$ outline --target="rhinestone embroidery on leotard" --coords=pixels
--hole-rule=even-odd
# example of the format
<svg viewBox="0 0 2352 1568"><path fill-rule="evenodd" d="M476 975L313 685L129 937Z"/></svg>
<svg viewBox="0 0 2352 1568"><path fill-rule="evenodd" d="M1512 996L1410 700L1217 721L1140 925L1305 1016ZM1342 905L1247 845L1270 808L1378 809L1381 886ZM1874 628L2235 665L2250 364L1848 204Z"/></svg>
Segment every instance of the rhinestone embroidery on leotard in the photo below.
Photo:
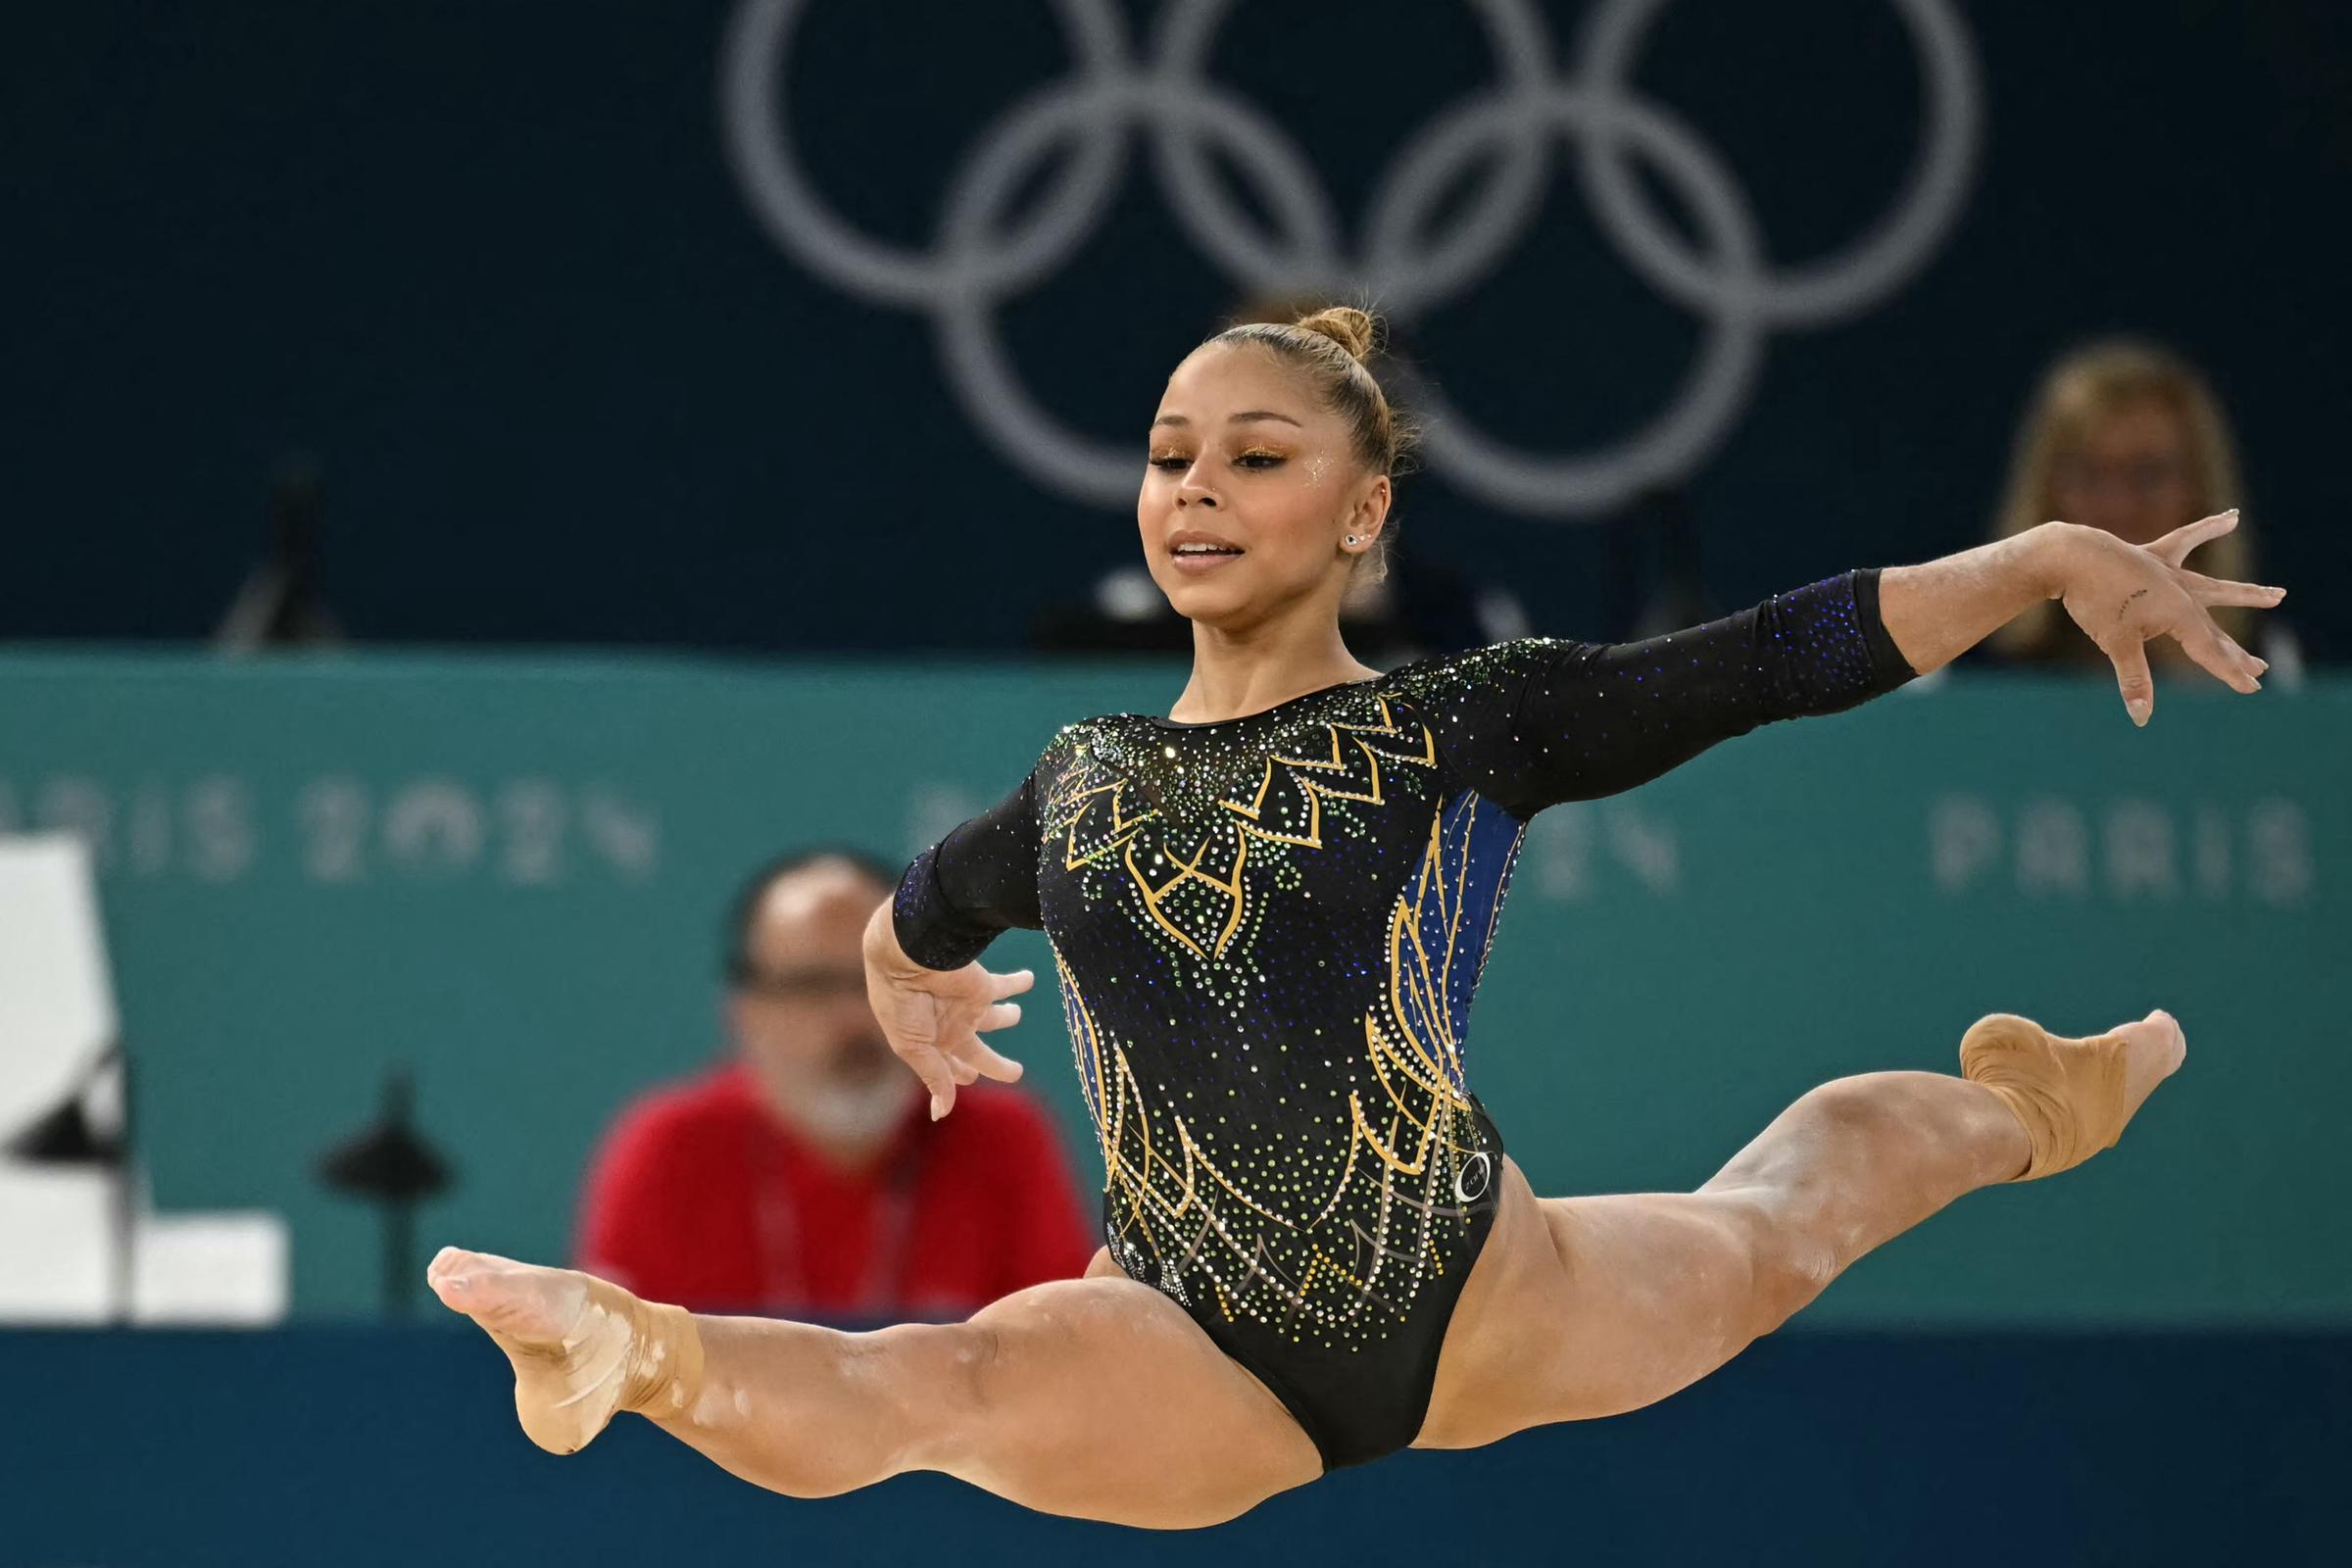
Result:
<svg viewBox="0 0 2352 1568"><path fill-rule="evenodd" d="M1255 715L1198 725L1124 712L1063 727L1013 799L919 856L898 890L899 936L912 957L938 968L968 962L1007 921L1048 932L1077 1071L1104 1158L1104 1236L1127 1274L1162 1289L1215 1333L1335 1351L1361 1349L1401 1330L1435 1279L1457 1290L1497 1185L1501 1150L1464 1082L1467 1020L1528 818L1546 805L1629 789L1718 741L1774 719L1845 708L1910 677L1876 617L1876 575L1850 574L1778 597L1736 617L1641 643L1603 646L1529 637L1306 695Z"/></svg>

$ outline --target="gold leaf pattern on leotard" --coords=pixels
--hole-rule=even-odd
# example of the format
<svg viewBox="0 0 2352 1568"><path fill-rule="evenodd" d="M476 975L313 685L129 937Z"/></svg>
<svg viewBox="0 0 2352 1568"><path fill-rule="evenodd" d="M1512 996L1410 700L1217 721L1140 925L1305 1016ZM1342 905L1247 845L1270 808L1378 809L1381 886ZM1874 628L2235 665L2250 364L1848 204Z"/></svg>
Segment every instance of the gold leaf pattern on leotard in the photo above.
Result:
<svg viewBox="0 0 2352 1568"><path fill-rule="evenodd" d="M1361 1049L1373 1093L1349 1092L1344 1118L1330 1121L1316 1145L1289 1150L1285 1174L1238 1180L1203 1146L1177 1105L1152 1102L1121 1044L1105 1038L1068 963L1054 952L1065 1015L1082 1085L1103 1155L1111 1241L1131 1267L1184 1303L1211 1306L1228 1320L1252 1316L1298 1338L1310 1331L1358 1344L1402 1320L1425 1279L1446 1272L1446 1229L1466 1226L1465 1160L1488 1160L1470 1129L1471 1105L1462 1088L1458 1024L1448 996L1464 947L1466 855L1461 853L1480 803L1465 796L1454 812L1434 813L1416 869L1390 910L1386 970L1361 1017ZM1481 1192L1491 1183L1491 1166L1480 1173Z"/></svg>
<svg viewBox="0 0 2352 1568"><path fill-rule="evenodd" d="M1469 1108L1460 1089L1463 1077L1457 1029L1447 992L1458 950L1468 857L1455 856L1450 886L1444 842L1446 819L1433 819L1428 845L1404 896L1398 900L1389 925L1386 1004L1363 1015L1368 1056L1397 1117L1418 1129L1411 1156L1400 1155L1394 1141L1384 1142L1373 1133L1357 1095L1350 1097L1355 1125L1384 1162L1408 1175L1421 1173L1435 1141L1448 1130L1440 1125L1446 1114ZM1473 824L1480 804L1475 796L1466 798L1465 837ZM1443 936L1443 951L1432 956L1432 923Z"/></svg>
<svg viewBox="0 0 2352 1568"><path fill-rule="evenodd" d="M1129 783L1124 777L1054 796L1048 809L1068 812L1059 822L1048 821L1047 832L1064 834L1064 869L1074 870L1132 841L1143 824L1159 814L1153 809L1128 816L1122 800ZM1088 843L1081 849L1080 827L1088 828ZM1080 770L1073 768L1061 775L1064 783Z"/></svg>
<svg viewBox="0 0 2352 1568"><path fill-rule="evenodd" d="M1243 820L1240 832L1276 842L1319 849L1322 845L1322 800L1327 799L1386 805L1380 764L1383 753L1373 742L1392 744L1407 740L1407 728L1398 722L1389 697L1375 698L1381 720L1377 725L1324 721L1331 749L1329 759L1269 755L1255 794L1248 805L1228 799L1219 804ZM1299 787L1308 804L1308 822L1303 834L1286 834L1266 825L1268 798L1280 770ZM1419 740L1387 754L1395 760L1425 767L1436 765L1435 738L1426 726L1415 721L1410 727ZM1360 772L1362 786L1354 786Z"/></svg>
<svg viewBox="0 0 2352 1568"><path fill-rule="evenodd" d="M1245 931L1251 898L1246 872L1251 841L1291 849L1323 849L1326 800L1382 808L1390 799L1383 764L1435 768L1436 740L1426 725L1401 715L1391 694L1373 697L1377 722L1321 721L1322 747L1298 748L1309 755L1268 754L1247 800L1218 793L1210 801L1159 804L1133 811L1128 797L1129 785L1152 789L1119 769L1128 760L1115 739L1081 742L1051 787L1044 809L1044 832L1061 841L1064 869L1074 870L1103 861L1114 851L1149 920L1197 959L1219 960ZM1207 895L1188 903L1176 896L1195 885ZM1178 848L1179 837L1195 840L1189 854Z"/></svg>

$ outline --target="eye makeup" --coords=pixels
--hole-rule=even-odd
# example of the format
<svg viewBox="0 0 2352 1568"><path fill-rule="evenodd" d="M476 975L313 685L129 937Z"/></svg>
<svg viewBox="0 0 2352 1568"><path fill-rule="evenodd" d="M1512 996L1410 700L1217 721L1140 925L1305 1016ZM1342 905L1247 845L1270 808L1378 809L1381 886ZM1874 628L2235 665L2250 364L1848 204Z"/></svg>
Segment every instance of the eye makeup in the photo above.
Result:
<svg viewBox="0 0 2352 1568"><path fill-rule="evenodd" d="M1289 461L1290 454L1266 448L1253 447L1238 453L1230 460L1235 466L1248 470L1260 471L1280 466ZM1162 451L1148 458L1148 466L1164 471L1181 472L1192 466L1194 459L1187 454Z"/></svg>

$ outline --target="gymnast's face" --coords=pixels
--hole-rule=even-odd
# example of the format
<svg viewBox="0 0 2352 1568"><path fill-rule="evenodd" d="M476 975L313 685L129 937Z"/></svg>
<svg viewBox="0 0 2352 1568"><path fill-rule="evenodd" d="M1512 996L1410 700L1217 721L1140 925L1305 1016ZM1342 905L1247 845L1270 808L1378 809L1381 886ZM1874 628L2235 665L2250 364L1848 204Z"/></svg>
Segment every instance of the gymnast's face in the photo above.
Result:
<svg viewBox="0 0 2352 1568"><path fill-rule="evenodd" d="M1386 516L1391 481L1365 469L1343 419L1324 405L1308 378L1265 349L1248 345L1207 345L1188 357L1171 376L1150 431L1149 463L1138 503L1139 531L1149 570L1177 612L1190 619L1239 631L1303 606L1335 617L1353 559L1369 548ZM1210 545L1215 554L1179 553L1185 545Z"/></svg>

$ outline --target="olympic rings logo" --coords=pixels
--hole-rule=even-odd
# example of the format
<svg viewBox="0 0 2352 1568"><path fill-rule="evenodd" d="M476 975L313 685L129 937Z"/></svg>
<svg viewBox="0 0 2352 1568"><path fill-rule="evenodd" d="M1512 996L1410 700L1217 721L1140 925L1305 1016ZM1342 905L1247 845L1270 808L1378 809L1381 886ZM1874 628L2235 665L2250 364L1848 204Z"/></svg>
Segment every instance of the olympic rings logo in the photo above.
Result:
<svg viewBox="0 0 2352 1568"><path fill-rule="evenodd" d="M1572 146L1571 166L1608 242L1653 291L1702 318L1703 340L1671 404L1612 449L1570 455L1526 453L1480 433L1428 383L1408 389L1428 427L1429 463L1467 495L1530 515L1586 516L1692 470L1717 447L1745 407L1768 333L1843 320L1903 285L1932 257L1961 209L1981 137L1981 86L1970 39L1947 0L1891 0L1922 66L1922 141L1893 208L1841 251L1798 266L1775 267L1765 253L1750 204L1717 153L1668 108L1638 96L1632 81L1645 35L1665 0L1597 0L1568 70L1558 74L1537 0L1468 0L1494 59L1498 83L1443 111L1403 145L1378 185L1354 248L1315 170L1283 129L1203 74L1230 0L1168 0L1147 60L1134 59L1114 0L1053 0L1076 59L1072 73L1009 107L984 132L953 181L929 254L880 243L842 222L797 164L780 88L805 0L745 0L732 18L721 61L722 117L729 158L760 223L790 256L843 291L872 303L929 313L951 381L973 421L1029 476L1073 499L1123 505L1138 484L1135 452L1072 433L1030 397L996 329L996 307L1050 276L1088 239L1115 197L1135 135L1145 133L1171 211L1202 253L1243 290L1368 295L1401 320L1455 297L1491 273L1531 223L1550 182L1554 142ZM1637 162L1661 178L1693 216L1695 247L1659 217L1636 176ZM1067 143L1072 152L1021 227L1007 228L1009 207L1043 161ZM1495 174L1439 236L1430 231L1443 201L1485 159ZM1212 172L1212 149L1252 182L1269 225L1250 218Z"/></svg>

